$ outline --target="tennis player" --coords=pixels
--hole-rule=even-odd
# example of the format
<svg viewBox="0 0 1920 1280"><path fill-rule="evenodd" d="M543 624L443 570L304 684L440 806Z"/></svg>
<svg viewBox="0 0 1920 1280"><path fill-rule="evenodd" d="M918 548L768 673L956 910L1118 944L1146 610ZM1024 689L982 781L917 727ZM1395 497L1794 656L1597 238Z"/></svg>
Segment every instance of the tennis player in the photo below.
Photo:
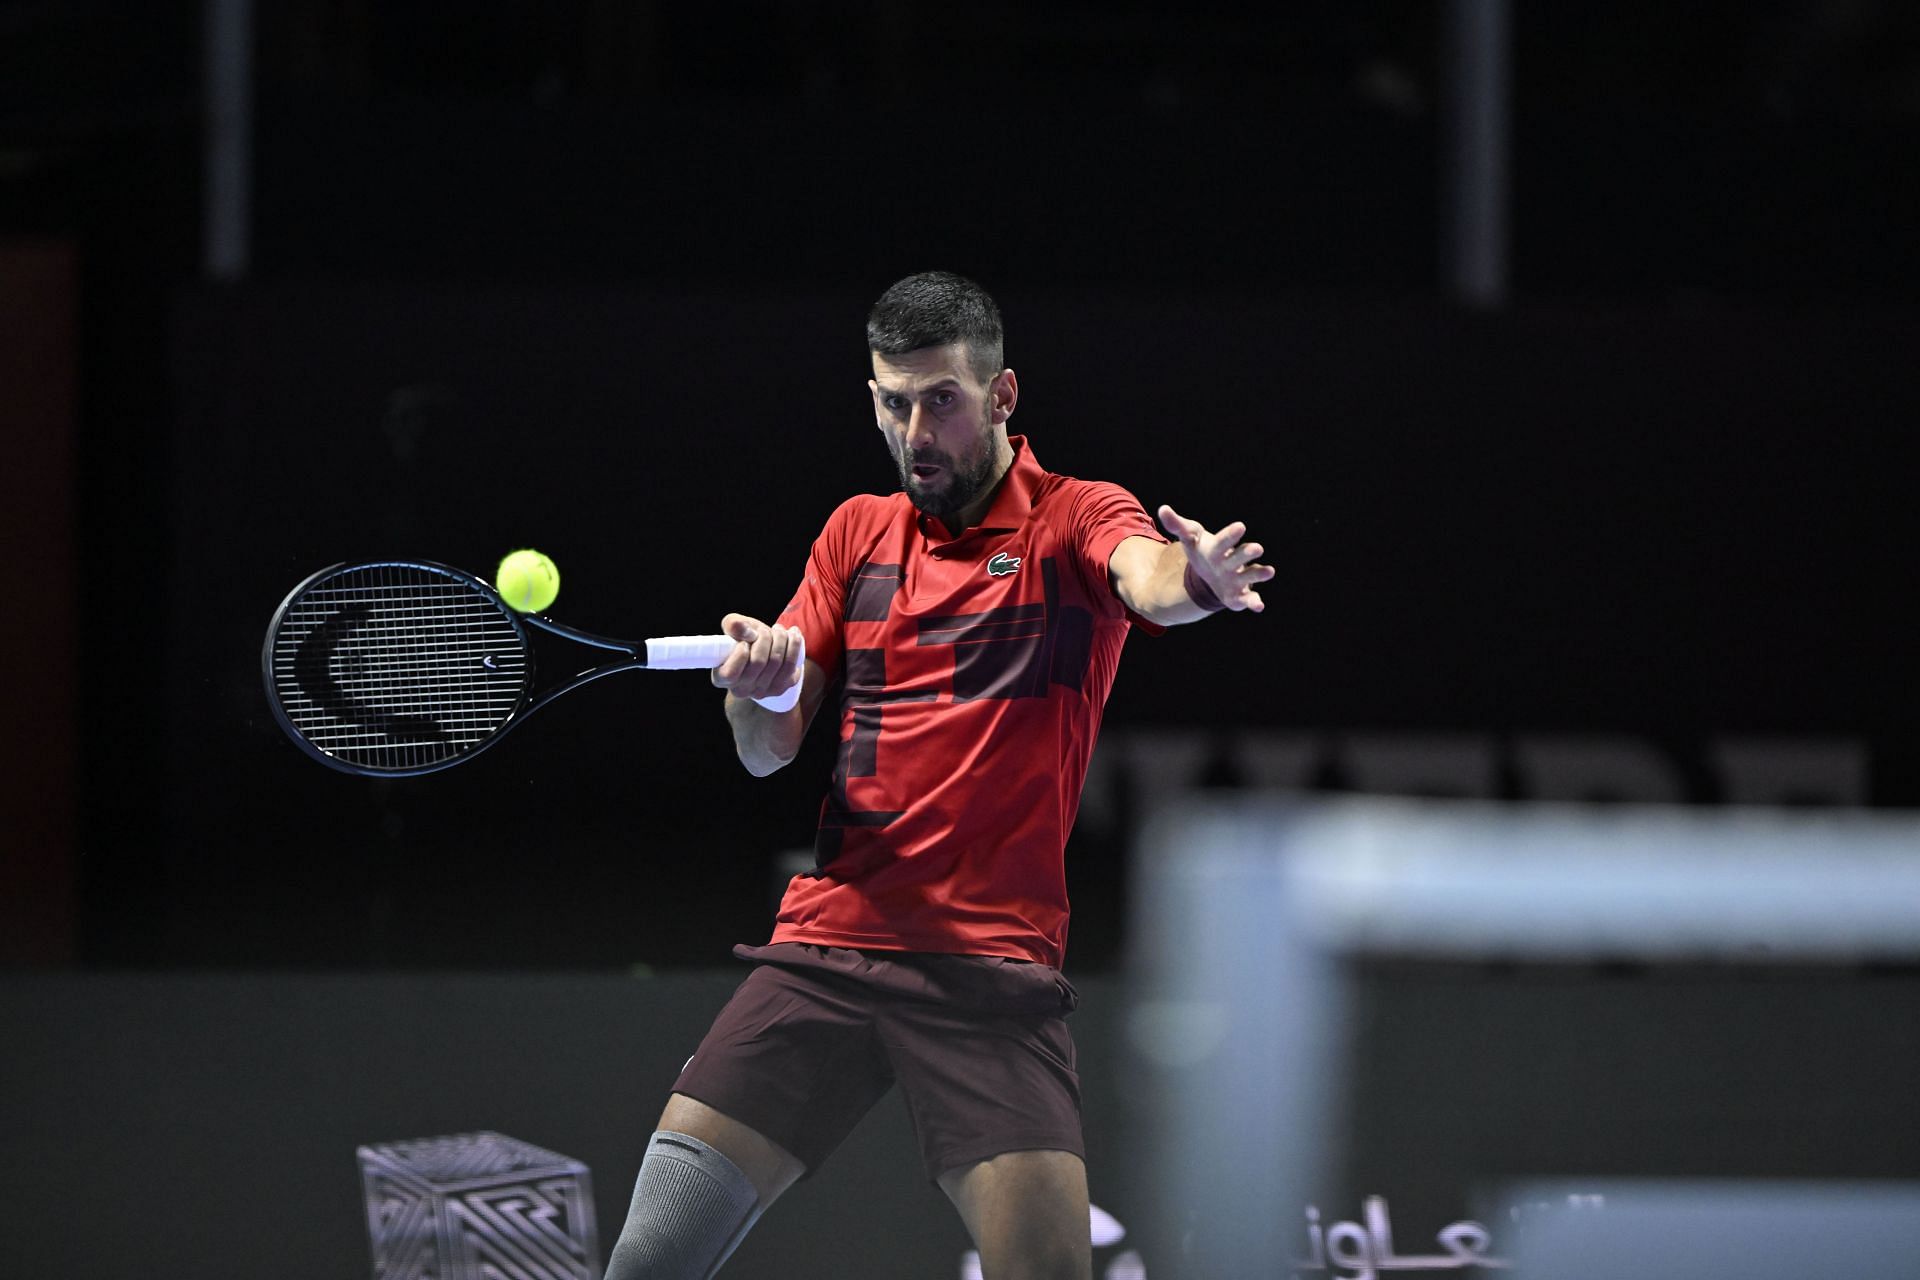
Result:
<svg viewBox="0 0 1920 1280"><path fill-rule="evenodd" d="M790 882L768 944L735 949L753 968L680 1075L649 1144L607 1280L691 1280L712 1275L772 1201L822 1164L870 1107L897 1083L903 1092L928 1176L951 1198L979 1250L986 1280L1091 1276L1089 1212L1074 1045L1065 1020L1078 999L1061 972L1069 922L1063 855L1116 665L1131 626L1156 631L1223 611L1262 610L1258 585L1274 576L1237 521L1213 532L1163 506L1157 512L1170 542L1126 489L1047 472L1027 439L1007 434L1020 395L995 302L973 281L938 271L899 280L876 302L867 325L874 419L898 468L902 493L855 496L837 508L814 543L799 590L774 624L734 613L722 625L739 644L714 672L742 764L762 777L792 761L813 718L831 698L840 750L818 825L815 868ZM806 650L799 703L777 714L754 702L792 687L797 638Z"/></svg>

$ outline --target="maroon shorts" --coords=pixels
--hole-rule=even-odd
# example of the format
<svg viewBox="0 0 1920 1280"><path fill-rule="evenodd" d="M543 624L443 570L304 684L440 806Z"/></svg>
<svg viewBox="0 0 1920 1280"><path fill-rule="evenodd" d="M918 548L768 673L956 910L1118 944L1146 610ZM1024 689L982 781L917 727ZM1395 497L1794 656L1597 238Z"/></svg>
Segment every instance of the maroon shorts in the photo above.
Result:
<svg viewBox="0 0 1920 1280"><path fill-rule="evenodd" d="M898 1080L930 1179L1009 1150L1058 1149L1084 1156L1074 1044L1065 1022L1078 997L1058 971L1040 964L994 958L858 951L792 943L735 947L735 955L759 963L726 1005L673 1088L755 1129L796 1156L811 1174Z"/></svg>

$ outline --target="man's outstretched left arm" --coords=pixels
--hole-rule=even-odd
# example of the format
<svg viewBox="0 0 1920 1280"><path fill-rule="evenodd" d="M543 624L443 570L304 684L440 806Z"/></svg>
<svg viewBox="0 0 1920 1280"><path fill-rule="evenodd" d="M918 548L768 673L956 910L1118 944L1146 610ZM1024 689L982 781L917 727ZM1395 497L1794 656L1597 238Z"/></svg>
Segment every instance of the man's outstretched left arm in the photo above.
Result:
<svg viewBox="0 0 1920 1280"><path fill-rule="evenodd" d="M1237 520L1214 532L1162 505L1157 511L1162 526L1176 541L1164 544L1143 536L1125 538L1114 550L1107 564L1117 595L1133 612L1155 623L1170 625L1195 621L1222 610L1261 612L1265 607L1256 587L1274 577L1275 569L1257 561L1264 549L1259 543L1244 541L1247 527Z"/></svg>

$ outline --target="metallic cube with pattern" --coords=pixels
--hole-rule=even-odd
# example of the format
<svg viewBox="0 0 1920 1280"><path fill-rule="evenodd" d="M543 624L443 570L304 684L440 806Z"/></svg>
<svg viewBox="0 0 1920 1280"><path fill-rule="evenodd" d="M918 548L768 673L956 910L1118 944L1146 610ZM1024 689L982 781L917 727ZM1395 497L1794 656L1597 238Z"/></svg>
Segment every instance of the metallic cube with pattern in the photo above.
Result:
<svg viewBox="0 0 1920 1280"><path fill-rule="evenodd" d="M601 1275L588 1167L578 1161L498 1133L487 1131L358 1147L376 1280L598 1280Z"/></svg>

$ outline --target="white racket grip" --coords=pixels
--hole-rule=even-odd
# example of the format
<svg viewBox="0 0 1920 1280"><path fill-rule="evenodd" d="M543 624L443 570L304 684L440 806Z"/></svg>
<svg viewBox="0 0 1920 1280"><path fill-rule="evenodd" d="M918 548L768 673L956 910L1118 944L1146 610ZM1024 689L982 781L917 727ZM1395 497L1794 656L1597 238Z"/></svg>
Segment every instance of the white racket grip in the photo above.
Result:
<svg viewBox="0 0 1920 1280"><path fill-rule="evenodd" d="M648 669L711 669L725 659L737 642L725 635L652 637L646 641L647 665ZM793 665L795 684L783 693L754 700L769 710L783 713L797 703L804 672L805 648L804 636L796 632L798 646Z"/></svg>
<svg viewBox="0 0 1920 1280"><path fill-rule="evenodd" d="M726 635L653 637L646 640L646 664L649 669L710 669L718 665L733 649L735 641Z"/></svg>

